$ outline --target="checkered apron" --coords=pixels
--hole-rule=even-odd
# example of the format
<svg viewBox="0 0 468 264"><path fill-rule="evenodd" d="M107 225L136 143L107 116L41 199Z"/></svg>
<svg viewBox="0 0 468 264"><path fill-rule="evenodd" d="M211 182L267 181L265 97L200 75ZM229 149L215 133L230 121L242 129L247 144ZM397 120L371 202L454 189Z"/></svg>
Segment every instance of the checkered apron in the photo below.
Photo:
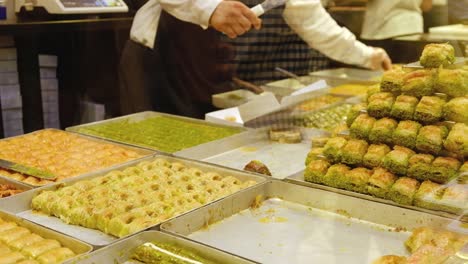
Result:
<svg viewBox="0 0 468 264"><path fill-rule="evenodd" d="M276 66L292 72L298 75L307 75L309 72L327 68L329 62L328 58L316 51L311 49L287 24L282 15L284 10L284 6L269 11L262 15L262 26L261 30L257 30L253 29L247 33L235 39L230 39L226 36L221 37L223 41L230 43L235 47L236 55L232 62L237 68L237 77L243 80L259 84L261 84L285 78L285 76L275 70ZM250 8L261 2L257 0L242 0Z"/></svg>

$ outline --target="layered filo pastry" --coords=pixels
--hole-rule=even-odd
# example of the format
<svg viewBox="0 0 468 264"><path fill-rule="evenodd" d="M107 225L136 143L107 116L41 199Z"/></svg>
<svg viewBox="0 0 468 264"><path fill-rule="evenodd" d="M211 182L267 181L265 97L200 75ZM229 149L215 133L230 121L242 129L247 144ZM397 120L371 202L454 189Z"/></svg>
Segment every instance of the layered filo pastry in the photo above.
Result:
<svg viewBox="0 0 468 264"><path fill-rule="evenodd" d="M374 94L368 98L368 103L367 110L369 114L370 115L377 118L382 118L388 116L390 116L391 110L395 100L394 95L391 93L385 92L382 92Z"/></svg>
<svg viewBox="0 0 468 264"><path fill-rule="evenodd" d="M25 264L29 263L46 264L62 263L64 261L74 257L76 254L71 249L62 246L58 240L44 238L39 235L32 232L27 228L20 226L13 222L5 221L0 218L0 263L21 263Z"/></svg>
<svg viewBox="0 0 468 264"><path fill-rule="evenodd" d="M393 105L390 113L392 117L402 120L412 120L414 115L415 109L419 102L418 98L417 98L413 96L403 95L399 95L396 99L394 104Z"/></svg>
<svg viewBox="0 0 468 264"><path fill-rule="evenodd" d="M377 166L374 170L371 176L368 180L366 188L368 193L374 196L381 198L386 198L389 191L392 186L398 178L394 174L383 168Z"/></svg>

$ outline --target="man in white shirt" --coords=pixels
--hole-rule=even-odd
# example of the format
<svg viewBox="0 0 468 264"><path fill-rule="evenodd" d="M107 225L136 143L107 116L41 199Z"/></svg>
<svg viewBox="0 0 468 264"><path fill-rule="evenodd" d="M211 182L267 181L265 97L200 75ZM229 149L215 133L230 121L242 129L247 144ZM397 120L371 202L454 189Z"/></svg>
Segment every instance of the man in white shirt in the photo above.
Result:
<svg viewBox="0 0 468 264"><path fill-rule="evenodd" d="M430 11L429 10L432 6L432 0L369 0L366 9L361 36L362 39L371 40L377 40L390 39L398 36L422 33L424 32L424 24L422 12Z"/></svg>
<svg viewBox="0 0 468 264"><path fill-rule="evenodd" d="M250 28L259 28L260 22L246 6L240 2L217 0L150 0L137 12L131 32L133 51L139 45L140 51L132 53L131 48L124 51L121 64L125 67L133 69L133 74L122 73L128 95L136 92L133 87L144 86L146 92L137 96L142 100L157 97L158 102L152 104L155 110L199 117L203 116L202 104L209 105L211 93L216 90L210 88L212 83L226 83L230 78L217 78L228 72L250 81L260 83L278 78L273 74L275 66L281 66L300 74L306 71L305 66L308 49L313 48L335 60L372 69L389 69L392 63L384 50L367 46L356 40L355 36L346 29L338 26L322 6L319 0L291 0L283 7L270 11L263 15L263 29L256 31ZM232 39L230 49L223 49L221 44L215 47L215 56L222 57L212 63L217 68L226 70L221 73L215 71L207 78L202 71L210 72L212 67L201 67L196 64L211 60L210 56L201 57L197 52L188 52L195 44L203 55L212 45L192 34L190 39L183 37L189 31L196 31L201 35L205 34L213 38L213 42L229 42L225 35ZM146 60L150 52L155 52L160 58L158 63L151 62L139 70L135 57L142 57ZM200 31L211 27L225 34L214 38L210 30ZM146 83L148 76L143 76L141 72L153 73L155 77L151 84ZM136 105L131 111L144 110L149 103ZM260 0L244 0L249 7L258 4ZM129 101L129 97L125 95L124 100ZM193 24L200 25L199 30ZM155 96L146 96L152 92ZM147 51L142 50L143 45Z"/></svg>

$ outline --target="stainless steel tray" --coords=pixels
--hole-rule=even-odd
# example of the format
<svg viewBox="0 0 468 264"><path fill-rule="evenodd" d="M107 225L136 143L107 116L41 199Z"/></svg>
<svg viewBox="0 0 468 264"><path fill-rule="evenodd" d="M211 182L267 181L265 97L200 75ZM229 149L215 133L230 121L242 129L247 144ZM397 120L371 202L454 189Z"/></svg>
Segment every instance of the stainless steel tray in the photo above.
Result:
<svg viewBox="0 0 468 264"><path fill-rule="evenodd" d="M100 143L110 144L131 150L136 152L142 155L143 156L142 158L153 155L158 152L152 150L144 149L139 147L131 146L124 144L123 144L116 142L111 142L100 139L93 137L77 133L65 131L61 131L63 132L70 133L86 139L92 141ZM31 188L36 188L41 186L39 186L30 184L15 180L5 176L0 175L0 177L8 179L13 182L23 185L28 186ZM48 130L60 130L58 129L49 128L47 129L40 130L26 134L8 138L2 139L1 138L2 141L14 138L18 138L27 135L37 133L41 131ZM81 176L79 175L75 176L59 182L62 182ZM115 164L118 165L124 164L126 163L122 163L120 164ZM140 158L139 158L135 160L142 159Z"/></svg>
<svg viewBox="0 0 468 264"><path fill-rule="evenodd" d="M132 252L135 248L146 242L153 242L170 243L193 251L203 256L205 256L218 263L229 264L241 264L254 263L241 258L189 240L156 231L145 231L128 238L115 243L111 245L88 254L72 261L65 262L65 264L91 264L112 263L116 264L125 263L141 263L130 259Z"/></svg>
<svg viewBox="0 0 468 264"><path fill-rule="evenodd" d="M245 131L248 129L240 127L236 127L211 123L203 120L186 117L168 114L150 111L142 112L119 117L90 123L66 128L67 131L83 134L79 130L82 128L92 127L92 126L114 122L118 122L124 120L129 120L133 122L137 122L153 117L160 116L164 116L178 119L195 123L215 126L216 127L236 128L241 131ZM150 150L157 151L160 153L173 154L158 150L149 146L141 145L134 143L121 141L96 135L91 135L85 134L88 136L106 140L108 141L115 142L122 144L133 146Z"/></svg>
<svg viewBox="0 0 468 264"><path fill-rule="evenodd" d="M445 212L439 211L430 210L414 206L404 205L399 204L394 202L390 200L379 198L369 195L336 188L314 183L311 183L304 180L304 171L302 171L285 179L286 182L288 182L300 185L334 192L363 199L380 203L407 208L413 210L436 215L443 217L454 219L460 219L461 221L468 222L468 216L462 217Z"/></svg>
<svg viewBox="0 0 468 264"><path fill-rule="evenodd" d="M348 83L353 82L351 83L370 84L374 84L380 82L379 77L384 73L377 71L373 71L361 69L347 68L335 68L337 69L332 69L313 72L309 73L309 75L317 77L334 79L337 80L343 80Z"/></svg>
<svg viewBox="0 0 468 264"><path fill-rule="evenodd" d="M262 88L266 91L271 92L280 97L286 96L296 91L321 80L325 80L328 86L332 87L340 85L349 83L349 81L326 77L318 76L314 76L308 75L306 76L300 76L298 80L293 78L289 78L276 81L265 84Z"/></svg>
<svg viewBox="0 0 468 264"><path fill-rule="evenodd" d="M110 168L99 172L87 174L61 183L35 189L17 195L12 197L5 198L0 200L0 208L5 211L16 214L21 217L51 229L56 230L86 242L95 247L100 247L105 246L119 240L119 238L106 234L100 231L79 226L71 225L67 224L58 218L36 213L31 210L31 201L35 195L44 190L56 190L59 186L70 185L81 180L95 178L103 175L111 171L118 170L123 170L128 167L133 166L143 161L158 158L163 158L172 162L177 161L191 167L198 168L203 171L208 171L217 172L222 175L231 175L243 181L248 180L253 180L259 183L266 181L264 177L224 168L217 166L180 158L176 158L164 155L157 155L149 157ZM159 226L159 224L154 226Z"/></svg>
<svg viewBox="0 0 468 264"><path fill-rule="evenodd" d="M227 198L166 222L161 226L161 230L174 234L185 236L191 239L261 263L370 263L377 258L386 254L407 255L404 242L410 234L410 230L420 226L426 226L443 228L450 224L453 220L421 212L366 200L313 188L273 180L251 189L245 190Z"/></svg>
<svg viewBox="0 0 468 264"><path fill-rule="evenodd" d="M15 187L18 189L26 191L30 190L34 187L32 187L28 185L14 180L3 176L0 176L0 184L7 184ZM8 198L7 197L1 198L0 196L0 199Z"/></svg>
<svg viewBox="0 0 468 264"><path fill-rule="evenodd" d="M14 215L1 211L0 212L0 218L9 221L17 223L20 226L27 228L34 233L48 239L53 239L59 241L62 245L62 246L66 247L70 249L77 255L74 259L78 258L82 256L87 253L91 252L93 249L90 245L60 233L41 226L23 219Z"/></svg>
<svg viewBox="0 0 468 264"><path fill-rule="evenodd" d="M301 143L293 144L288 144L271 141L269 138L269 129L257 129L217 141L208 143L181 151L173 154L176 156L183 157L220 165L239 170L243 170L246 164L253 160L258 160L265 164L269 169L274 178L283 179L305 169L304 161L310 149L311 141L311 137L323 136L327 135L327 132L315 129L301 129L303 140Z"/></svg>

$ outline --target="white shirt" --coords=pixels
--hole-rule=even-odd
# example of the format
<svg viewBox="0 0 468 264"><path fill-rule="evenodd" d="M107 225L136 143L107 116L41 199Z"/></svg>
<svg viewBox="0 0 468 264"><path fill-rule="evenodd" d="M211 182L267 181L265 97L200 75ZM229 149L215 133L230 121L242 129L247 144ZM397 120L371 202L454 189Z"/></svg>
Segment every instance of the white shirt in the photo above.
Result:
<svg viewBox="0 0 468 264"><path fill-rule="evenodd" d="M331 58L348 64L352 64L369 67L370 58L373 53L373 49L356 40L356 37L347 29L339 26L326 11L319 0L290 0L286 5L283 17L290 27L311 47L321 52ZM222 0L150 0L138 11L134 20L131 31L131 39L150 48L154 48L154 42L162 9L180 20L197 24L204 28L208 28L211 15Z"/></svg>
<svg viewBox="0 0 468 264"><path fill-rule="evenodd" d="M423 33L423 19L421 7L422 0L370 0L367 5L361 36L363 39L376 40L392 38L398 36L420 33Z"/></svg>

